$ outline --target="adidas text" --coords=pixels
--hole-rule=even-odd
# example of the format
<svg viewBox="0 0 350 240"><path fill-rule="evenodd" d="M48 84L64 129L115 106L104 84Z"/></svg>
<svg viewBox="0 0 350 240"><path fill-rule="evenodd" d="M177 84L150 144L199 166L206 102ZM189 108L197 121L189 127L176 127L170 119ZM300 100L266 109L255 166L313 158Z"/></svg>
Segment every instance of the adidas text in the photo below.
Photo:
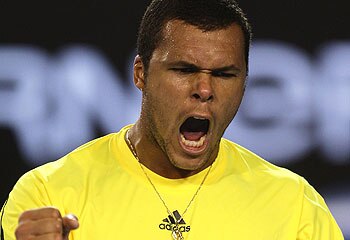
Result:
<svg viewBox="0 0 350 240"><path fill-rule="evenodd" d="M190 230L190 226L178 226L178 227L174 225L173 227L172 224L166 224L162 223L158 225L161 230L166 230L170 231L177 230L177 227L180 232L189 232Z"/></svg>

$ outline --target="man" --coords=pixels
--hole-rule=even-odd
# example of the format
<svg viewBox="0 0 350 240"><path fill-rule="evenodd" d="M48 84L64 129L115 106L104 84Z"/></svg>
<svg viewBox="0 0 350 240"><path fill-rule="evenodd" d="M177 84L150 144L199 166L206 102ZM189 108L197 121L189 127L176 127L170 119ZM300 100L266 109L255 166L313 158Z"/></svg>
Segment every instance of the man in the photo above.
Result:
<svg viewBox="0 0 350 240"><path fill-rule="evenodd" d="M321 196L301 177L287 170L273 165L240 146L222 138L225 130L236 114L243 96L248 68L248 54L251 35L249 24L234 0L154 0L147 9L141 24L138 39L138 52L134 64L134 83L142 92L142 106L140 118L134 125L126 126L117 133L110 134L83 145L58 161L52 162L28 172L18 181L2 211L2 238L6 240L41 239L195 239L343 239L341 232Z"/></svg>

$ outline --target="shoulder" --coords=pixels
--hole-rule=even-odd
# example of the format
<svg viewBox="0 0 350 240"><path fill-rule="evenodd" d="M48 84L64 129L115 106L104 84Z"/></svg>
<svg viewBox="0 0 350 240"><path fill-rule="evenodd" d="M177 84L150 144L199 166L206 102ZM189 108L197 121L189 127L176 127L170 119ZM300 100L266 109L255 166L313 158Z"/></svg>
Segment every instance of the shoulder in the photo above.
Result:
<svg viewBox="0 0 350 240"><path fill-rule="evenodd" d="M116 133L112 133L98 138L88 142L80 146L59 159L49 162L34 169L29 173L42 175L43 177L47 177L54 174L58 171L61 175L62 172L73 173L77 174L79 170L83 170L100 164L107 160L106 156L107 156L109 151L108 146L113 139L116 135Z"/></svg>
<svg viewBox="0 0 350 240"><path fill-rule="evenodd" d="M263 197L276 199L276 201L282 201L291 203L301 205L303 200L305 188L310 185L308 183L304 178L304 177L288 169L269 162L251 151L235 143L228 140L223 140L221 149L225 152L220 154L226 155L227 161L227 168L230 169L230 173L226 172L226 174L231 174L231 176L243 183L246 188L263 198Z"/></svg>
<svg viewBox="0 0 350 240"><path fill-rule="evenodd" d="M112 133L92 140L78 147L61 158L51 162L46 163L31 170L24 174L18 181L22 183L31 183L35 182L39 183L68 183L74 179L79 182L83 181L84 178L89 176L98 178L100 174L103 175L116 164L115 157L115 153L119 152L120 144L123 138L126 127L125 127L116 133Z"/></svg>
<svg viewBox="0 0 350 240"><path fill-rule="evenodd" d="M259 176L266 178L278 179L282 180L284 179L288 180L293 181L299 184L304 184L305 179L296 173L284 167L277 165L266 160L262 157L242 146L236 143L226 139L222 139L221 145L220 149L227 158L232 159L232 165L241 165L240 170L244 173L251 174L258 177Z"/></svg>
<svg viewBox="0 0 350 240"><path fill-rule="evenodd" d="M240 178L246 183L245 187L256 193L255 196L259 196L254 200L263 199L268 199L269 204L273 203L272 206L280 211L283 209L288 209L293 212L293 216L297 216L295 220L298 226L298 239L322 239L329 235L329 239L343 239L342 234L324 199L314 187L302 176L288 169L269 162L247 149L229 140L223 139L220 150L224 152L226 157L230 158L233 169L239 169ZM241 167L236 167L237 164Z"/></svg>

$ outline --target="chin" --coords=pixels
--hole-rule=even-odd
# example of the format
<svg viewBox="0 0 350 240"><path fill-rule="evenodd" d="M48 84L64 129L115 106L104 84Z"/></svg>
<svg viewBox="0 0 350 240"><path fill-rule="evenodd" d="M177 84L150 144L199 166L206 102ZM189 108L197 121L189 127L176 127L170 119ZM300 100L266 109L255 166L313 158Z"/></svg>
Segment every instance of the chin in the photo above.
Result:
<svg viewBox="0 0 350 240"><path fill-rule="evenodd" d="M173 161L172 164L177 168L183 170L190 171L194 171L201 170L201 169L206 163L206 161L200 160L200 161L192 159L187 159L182 162L178 161Z"/></svg>

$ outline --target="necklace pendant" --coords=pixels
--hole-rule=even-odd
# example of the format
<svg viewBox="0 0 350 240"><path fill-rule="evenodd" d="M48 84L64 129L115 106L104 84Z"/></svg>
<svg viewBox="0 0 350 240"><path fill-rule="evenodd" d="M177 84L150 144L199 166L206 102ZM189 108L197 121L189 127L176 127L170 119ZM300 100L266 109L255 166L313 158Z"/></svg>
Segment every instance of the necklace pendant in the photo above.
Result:
<svg viewBox="0 0 350 240"><path fill-rule="evenodd" d="M184 240L184 237L183 237L181 232L177 229L176 229L172 231L172 236L174 240Z"/></svg>

